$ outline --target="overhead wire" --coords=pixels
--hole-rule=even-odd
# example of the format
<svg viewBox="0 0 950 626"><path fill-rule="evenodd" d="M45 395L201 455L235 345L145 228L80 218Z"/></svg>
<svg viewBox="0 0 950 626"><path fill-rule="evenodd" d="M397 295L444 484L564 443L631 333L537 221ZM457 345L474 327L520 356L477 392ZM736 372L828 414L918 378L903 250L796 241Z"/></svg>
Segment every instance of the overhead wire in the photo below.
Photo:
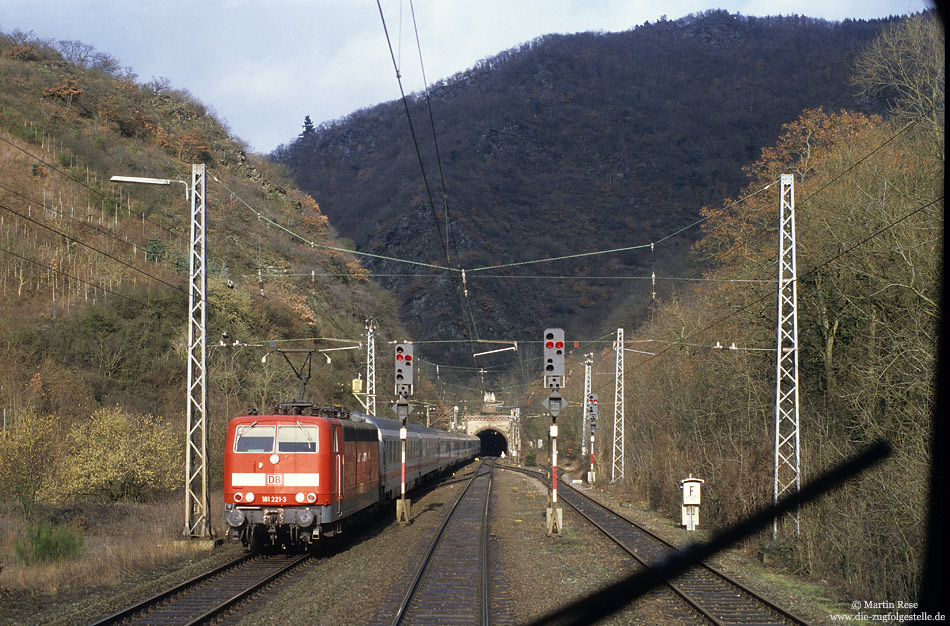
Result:
<svg viewBox="0 0 950 626"><path fill-rule="evenodd" d="M927 113L908 122L877 146L841 172L826 182L818 189L799 202L799 208L823 192L834 183L852 171L859 165L888 145L915 124L919 123ZM936 199L885 226L852 246L835 255L798 277L797 281L815 272L901 222L924 210L943 199L942 195ZM773 287L754 300L725 316L716 320L685 338L689 339L705 332L719 325L768 298L774 296L778 291L778 287ZM678 345L693 345L681 342L670 342L670 347L638 363L633 369L645 365L668 352ZM764 191L779 181L773 181L765 187L747 195L724 208L728 209L745 200ZM697 225L707 220L709 216L705 217L666 237L674 236L686 229ZM750 281L745 282L775 283L774 280Z"/></svg>
<svg viewBox="0 0 950 626"><path fill-rule="evenodd" d="M909 121L902 127L896 131L869 152L860 158L845 169L827 181L819 188L797 203L799 209L840 179L851 172L858 166L892 142L908 130L914 125L919 123L935 109L931 108L929 111ZM763 191L778 182L781 179L774 181L764 188L758 190L723 208L724 211L749 198ZM689 226L693 226L709 218L705 217L703 219ZM765 281L766 282L774 282L774 279Z"/></svg>
<svg viewBox="0 0 950 626"><path fill-rule="evenodd" d="M408 102L402 82L401 72L393 49L391 40L386 23L380 0L376 0L390 54L394 67L404 109L407 119L413 144L421 171L426 192L436 225L436 230L443 249L447 266L450 262L447 244L442 234L427 174L426 174L420 147L412 120Z"/></svg>
<svg viewBox="0 0 950 626"><path fill-rule="evenodd" d="M800 207L817 196L834 183L852 171L859 165L881 150L921 120L927 114L924 114L908 122L877 146L841 172L826 182L818 189L798 203ZM691 336L704 332L710 328L732 317L740 312L777 293L777 289L773 289L763 293L760 297L743 307ZM778 182L780 182L776 180L761 188L726 206L723 210L726 210L764 191ZM703 278L691 279L694 280L708 280L717 281L774 284L774 280L711 279ZM709 216L704 217L660 240L662 241L678 234L689 228L696 226L708 220ZM639 364L642 365L667 352L671 347ZM895 224L911 216L908 215L894 223ZM840 254L826 262L830 262L842 255ZM822 266L820 265L812 270L816 271ZM871 237L884 232L880 231ZM865 240L855 246L863 244Z"/></svg>
<svg viewBox="0 0 950 626"><path fill-rule="evenodd" d="M656 244L671 238L708 220L709 216L704 217L689 224L649 244L642 244L635 246L561 256L535 260L531 261L480 267L470 269L469 272L477 272L492 269L574 258L625 251L650 247L652 251ZM243 204L257 215L259 219L263 219L303 241L313 246L318 246L359 255L373 256L379 258L418 265L428 266L443 271L456 271L456 268L438 266L430 264L391 257L333 247L315 243L268 218L252 207L225 184L212 175L215 179L230 192ZM479 277L488 278L536 278L573 279L581 278L588 279L628 279L637 280L656 279L655 275L649 277L645 276L640 277L632 276L627 277L609 276L592 277L558 276L504 275L505 274L493 275L483 274ZM764 279L721 279L690 277L692 278L678 277L658 277L663 280L742 283L770 283L774 281ZM779 181L773 181L729 204L727 209L763 192L775 185ZM883 144L862 158L859 162L864 161L911 126L908 124ZM808 198L809 199L813 197L843 175L842 173ZM417 274L390 274L395 277L402 276L408 277L425 276ZM471 342L471 338L467 340L446 340L441 342ZM588 341L584 343L602 342L603 338L599 340ZM767 293L761 297L757 301L772 294ZM494 369L474 367L473 370L486 369ZM846 170L849 172L856 164ZM757 302L753 301L746 308ZM388 276L384 273L379 276ZM665 350L656 356L662 355ZM738 311L732 314L737 315Z"/></svg>
<svg viewBox="0 0 950 626"><path fill-rule="evenodd" d="M446 267L429 263L382 255L318 243L296 232L263 214L252 206L222 181L209 171L209 175L218 183L230 193L259 219L286 233L292 237L314 248L326 249L344 253L349 253L354 255L375 258L383 260L442 270L453 270Z"/></svg>
<svg viewBox="0 0 950 626"><path fill-rule="evenodd" d="M412 20L416 41L422 79L437 165L441 184L445 229L446 246L451 246L454 250L456 261L456 267L461 273L458 287L461 291L461 306L467 314L467 318L470 343L470 348L473 360L477 364L474 345L479 339L478 330L469 296L467 283L465 275L460 265L460 256L456 239L452 229L449 209L447 188L435 124L432 104L424 64L418 27L412 0L409 0ZM447 252L447 265L451 265ZM466 315L463 311L463 323Z"/></svg>
<svg viewBox="0 0 950 626"><path fill-rule="evenodd" d="M1 208L70 241L87 248L107 258L139 273L145 276L183 293L187 294L188 291L161 278L145 271L110 254L63 232L51 227L1 203L0 208Z"/></svg>
<svg viewBox="0 0 950 626"><path fill-rule="evenodd" d="M435 125L430 93L426 76L419 34L412 0L409 0L421 71L423 87L426 101L438 169L439 173L442 195L446 236L447 242L450 238L450 222L447 189L444 172ZM458 259L458 252L456 248L456 258Z"/></svg>
<svg viewBox="0 0 950 626"><path fill-rule="evenodd" d="M598 251L586 252L547 258L501 264L473 268L466 270L470 273L473 273L486 270L518 266L570 259L628 251L640 249L649 248L651 244L641 244L637 245Z"/></svg>
<svg viewBox="0 0 950 626"><path fill-rule="evenodd" d="M0 135L0 140L39 162L53 170L103 199L108 197L100 191L84 183L80 180L72 176L53 164L31 153ZM150 219L143 213L136 213L129 208L129 213L135 215L150 223L169 234L182 235L182 232L168 228Z"/></svg>
<svg viewBox="0 0 950 626"><path fill-rule="evenodd" d="M447 266L452 266L448 249L450 234L449 218L446 185L438 144L430 98L426 81L420 40L413 6L410 0L410 6L423 80L431 127L442 187L446 234L444 238L440 228L439 220L428 179L419 144L415 131L408 102L402 82L400 67L394 54L391 40L380 0L376 0L390 55L392 59L406 117L427 194L438 236L443 249ZM460 310L462 314L463 329L469 335L471 351L476 362L474 342L478 340L478 333L468 293L464 270L457 266L460 277L458 287L460 300ZM456 257L458 266L459 255L456 245Z"/></svg>
<svg viewBox="0 0 950 626"><path fill-rule="evenodd" d="M157 308L153 305L148 304L136 299L118 293L88 280L77 277L58 269L51 267L49 263L42 263L7 249L0 248L0 251L37 266L44 270L53 271L61 275L81 283L89 285L94 288L113 295L128 301L150 308Z"/></svg>
<svg viewBox="0 0 950 626"><path fill-rule="evenodd" d="M215 176L215 180L221 184L239 199L246 207L255 212L258 218L268 222L272 225L283 230L312 247L319 247L361 256L373 257L378 259L409 264L447 271L463 272L462 268L443 267L438 265L363 252L322 244L318 244L296 233L274 221L262 215L236 194ZM480 267L470 269L469 272L480 272L493 269L561 260L640 249L666 240L702 223L710 218L704 217L652 243L614 249L554 257L514 263ZM99 249L82 242L32 219L4 205L0 205L0 207L55 233L105 256L110 259L146 276L173 288L186 293L185 290L162 279L127 263ZM882 144L853 164L848 168L826 183L820 188L800 203L803 204L817 195L829 186L852 170L865 160L869 158L920 120L916 119L908 123L901 129ZM32 154L0 136L1 140L56 171L65 177L82 186L103 198L107 197L99 191L83 183L54 165L37 156ZM829 260L825 263L830 262L846 253L903 220L933 204L935 200L877 232L868 238ZM708 281L713 280L738 283L745 282L773 282L764 280L760 281L736 279L711 279L662 277L661 279L670 280L703 280ZM481 274L481 277L490 278L579 278L577 277L560 276L554 277L532 276L496 275ZM449 218L443 175L440 159L439 164L441 178L442 176L444 205L446 209L445 217L446 223L446 234L450 233ZM731 204L728 208L735 205L752 196L762 192L776 183L774 182L762 188ZM141 214L142 219L169 233L176 232L161 225ZM608 277L584 277L582 278L611 279L646 279L650 277ZM439 229L439 234L446 257L446 262L450 263L447 245ZM438 228L438 217L434 212L434 205L428 183L426 178L426 185L430 198L430 205L433 209L435 221ZM430 104L430 122L433 128L433 137L436 142L436 150L438 156L438 147ZM4 252L20 258L34 264L38 263L5 249ZM416 141L417 155L423 168L423 174L425 179L424 168L418 146ZM58 270L53 270L81 282L87 282ZM110 235L107 231L96 229L94 225L86 224L104 235ZM8 188L3 187L8 191L26 199L34 201ZM136 245L112 235L112 237L129 245ZM144 304L136 300L117 294L126 299ZM404 103L407 109L408 116L408 106L403 92ZM396 66L397 76L399 72L398 65L393 59ZM426 86L427 101L430 100ZM811 271L815 271L822 266L818 266ZM415 27L414 9L413 7L413 18ZM418 30L416 30L417 41L418 45ZM420 64L422 61L420 46ZM470 320L474 328L474 319ZM140 215L134 212L130 210L131 214ZM382 18L382 10L378 3ZM415 142L415 134L413 130L413 138ZM471 316L471 310L469 306L469 316ZM738 313L736 310L730 317ZM765 294L764 298L772 294ZM383 23L385 30L385 19ZM392 51L390 43L390 53ZM751 306L754 302L746 307ZM399 276L395 274L391 276ZM401 92L402 87L400 82Z"/></svg>
<svg viewBox="0 0 950 626"><path fill-rule="evenodd" d="M892 228L902 222L943 200L943 194L941 196L889 223L858 242L825 260L796 278L797 283L823 268ZM727 315L717 319L687 336L683 338L685 341L704 333L713 328L723 323L778 293L779 288L775 287L759 297L744 305ZM670 346L653 356L638 363L633 369L643 366L673 349L674 346Z"/></svg>
<svg viewBox="0 0 950 626"><path fill-rule="evenodd" d="M255 208L209 170L209 175L258 218L311 247L325 249L388 261L429 268L441 271L465 273L467 278L469 273L514 266L532 264L648 248L652 243L639 244L632 246L593 251L568 255L538 259L527 261L464 269L455 267L449 267L429 263L318 243L266 216L262 212ZM709 219L705 217L662 237L653 243L659 243L679 234ZM709 279L665 277L670 280L696 280L746 282L755 282L757 279ZM482 278L548 278L548 276L516 275L482 275L476 276ZM770 188L776 182L772 182L758 190L747 195L729 205L731 207ZM393 274L377 274L383 277L419 277L436 276L428 274ZM581 279L589 277L581 276L558 275L549 278L572 279ZM598 276L592 278L603 279L626 278L614 276ZM625 277L633 280L638 277ZM286 276L294 276L287 272Z"/></svg>
<svg viewBox="0 0 950 626"><path fill-rule="evenodd" d="M653 242L609 249L592 251L539 259L471 268L464 270L469 273L481 272L481 271L564 260L637 250L649 248L653 249L656 245L674 237L709 220L710 216L705 216L667 234ZM767 190L779 182L775 180L754 191L749 193L726 206L724 210L731 208Z"/></svg>
<svg viewBox="0 0 950 626"><path fill-rule="evenodd" d="M42 206L44 210L53 212L67 219L80 225L94 230L99 233L131 247L138 247L137 244L126 239L117 236L108 230L98 227L94 224L68 215L52 206L46 206L45 203L36 198L32 198L21 193L0 183L0 188L26 201L35 203L38 207Z"/></svg>
<svg viewBox="0 0 950 626"><path fill-rule="evenodd" d="M652 276L636 275L540 275L478 274L474 278L487 279L539 279L562 280L651 280ZM659 276L657 280L688 282L743 283L772 283L775 279L738 279L720 278ZM332 277L351 276L347 272L265 272L261 276L272 278L295 278L315 276L326 277ZM437 277L442 274L398 273L380 273L368 272L365 276L377 278L416 278ZM257 277L257 273L241 275L247 277Z"/></svg>
<svg viewBox="0 0 950 626"><path fill-rule="evenodd" d="M818 189L802 200L800 201L799 205L805 204L810 200L821 193L831 185L844 176L849 173L866 160L875 154L923 119L935 109L931 108L931 110L909 121L901 128L870 152L856 161L850 166L837 175L832 178Z"/></svg>

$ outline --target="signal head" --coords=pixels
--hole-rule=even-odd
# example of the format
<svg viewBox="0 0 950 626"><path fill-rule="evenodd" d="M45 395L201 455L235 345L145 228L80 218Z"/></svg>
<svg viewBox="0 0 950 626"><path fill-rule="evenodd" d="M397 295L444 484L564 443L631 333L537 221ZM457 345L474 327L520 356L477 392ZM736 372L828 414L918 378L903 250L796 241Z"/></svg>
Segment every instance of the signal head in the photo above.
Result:
<svg viewBox="0 0 950 626"><path fill-rule="evenodd" d="M544 330L544 366L545 386L552 388L561 388L564 376L564 333L563 329L557 328L553 328Z"/></svg>
<svg viewBox="0 0 950 626"><path fill-rule="evenodd" d="M413 388L413 345L409 342L401 342L395 344L394 354L395 360L395 368L394 372L395 382L395 393L399 396L408 396L412 394Z"/></svg>

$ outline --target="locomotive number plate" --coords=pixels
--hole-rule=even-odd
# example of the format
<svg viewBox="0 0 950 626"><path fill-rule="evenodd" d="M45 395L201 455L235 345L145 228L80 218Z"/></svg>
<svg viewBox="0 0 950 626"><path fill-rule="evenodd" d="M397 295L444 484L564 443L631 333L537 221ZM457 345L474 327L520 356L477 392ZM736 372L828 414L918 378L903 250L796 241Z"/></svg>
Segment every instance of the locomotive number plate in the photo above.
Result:
<svg viewBox="0 0 950 626"><path fill-rule="evenodd" d="M283 484L283 474L266 474L266 485L279 485Z"/></svg>
<svg viewBox="0 0 950 626"><path fill-rule="evenodd" d="M262 503L273 504L283 504L287 502L287 496L275 495L277 496L262 496Z"/></svg>

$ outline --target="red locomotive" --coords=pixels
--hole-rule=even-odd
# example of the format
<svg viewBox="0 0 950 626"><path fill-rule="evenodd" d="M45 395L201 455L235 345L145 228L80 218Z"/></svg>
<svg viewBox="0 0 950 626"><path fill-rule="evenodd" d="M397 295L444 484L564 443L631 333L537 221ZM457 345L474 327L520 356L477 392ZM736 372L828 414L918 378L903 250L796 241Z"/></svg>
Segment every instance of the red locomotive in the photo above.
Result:
<svg viewBox="0 0 950 626"><path fill-rule="evenodd" d="M224 466L225 517L230 541L240 541L245 545L298 545L311 543L320 537L333 535L362 514L378 509L399 495L400 487L401 457L399 422L335 408L308 407L309 415L292 414L250 415L233 418L228 427ZM409 424L407 438L406 484L409 489L432 476L467 462L479 452L480 443L477 437Z"/></svg>

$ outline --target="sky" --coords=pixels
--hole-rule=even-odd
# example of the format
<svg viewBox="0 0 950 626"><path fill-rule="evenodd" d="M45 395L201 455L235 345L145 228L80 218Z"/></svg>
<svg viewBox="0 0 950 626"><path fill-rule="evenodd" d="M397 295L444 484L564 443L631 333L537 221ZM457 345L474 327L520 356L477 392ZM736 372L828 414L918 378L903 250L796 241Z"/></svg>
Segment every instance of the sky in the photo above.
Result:
<svg viewBox="0 0 950 626"><path fill-rule="evenodd" d="M29 0L0 0L0 32L22 31L47 40L79 40L113 56L142 82L161 77L169 79L173 88L187 90L205 104L253 151L266 153L298 136L306 114L317 124L342 118L353 111L399 98L399 85L376 1L371 0ZM412 19L413 10L428 84L466 70L478 61L545 34L593 31L618 32L665 17L671 20L717 7L749 16L796 14L833 20L875 18L919 12L931 6L928 0L508 0L412 0L380 0L406 93L424 88Z"/></svg>

